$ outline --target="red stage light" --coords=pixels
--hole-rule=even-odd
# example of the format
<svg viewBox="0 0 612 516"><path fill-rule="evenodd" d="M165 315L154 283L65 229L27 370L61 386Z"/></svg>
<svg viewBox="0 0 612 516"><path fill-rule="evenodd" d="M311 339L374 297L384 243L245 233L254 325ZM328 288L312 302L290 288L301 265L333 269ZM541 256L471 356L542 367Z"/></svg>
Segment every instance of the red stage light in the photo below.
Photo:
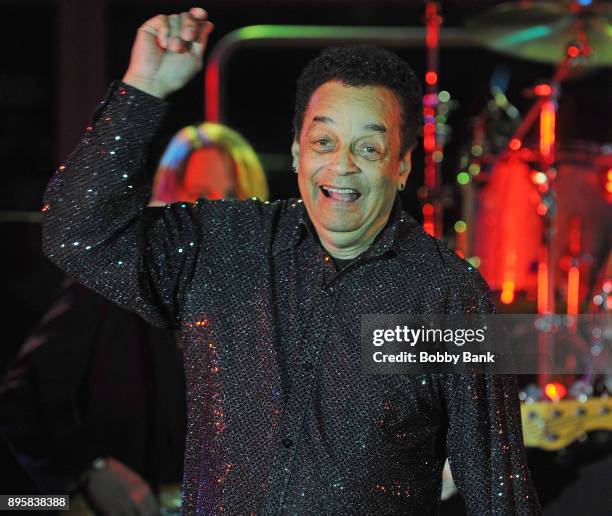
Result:
<svg viewBox="0 0 612 516"><path fill-rule="evenodd" d="M544 158L549 158L554 147L555 143L556 108L553 102L548 100L543 103L540 118L540 152Z"/></svg>
<svg viewBox="0 0 612 516"><path fill-rule="evenodd" d="M578 268L579 267L571 266L568 272L567 299L567 313L570 315L577 315L579 307L579 298L580 276L580 272Z"/></svg>
<svg viewBox="0 0 612 516"><path fill-rule="evenodd" d="M205 75L206 97L205 101L206 115L206 121L211 122L219 122L220 117L219 108L220 101L219 99L220 95L219 86L219 74L220 74L218 62L213 62L208 65Z"/></svg>
<svg viewBox="0 0 612 516"><path fill-rule="evenodd" d="M509 145L510 149L515 151L520 149L522 145L522 144L521 140L517 138L514 138L510 140Z"/></svg>
<svg viewBox="0 0 612 516"><path fill-rule="evenodd" d="M434 71L428 71L425 76L425 80L428 85L434 85L436 84L438 80L438 76L436 72Z"/></svg>
<svg viewBox="0 0 612 516"><path fill-rule="evenodd" d="M546 97L551 95L552 93L552 89L550 85L546 84L540 84L535 86L534 93L538 96Z"/></svg>
<svg viewBox="0 0 612 516"><path fill-rule="evenodd" d="M504 281L503 288L501 293L500 300L503 304L510 304L514 301L515 293L515 285L513 281Z"/></svg>
<svg viewBox="0 0 612 516"><path fill-rule="evenodd" d="M548 268L544 260L541 259L540 263L538 265L538 270L537 274L538 278L537 285L537 297L538 313L542 314L546 312L548 304Z"/></svg>
<svg viewBox="0 0 612 516"><path fill-rule="evenodd" d="M558 401L562 399L566 396L567 392L567 388L563 385L557 382L552 382L545 385L545 393L548 398L552 401Z"/></svg>

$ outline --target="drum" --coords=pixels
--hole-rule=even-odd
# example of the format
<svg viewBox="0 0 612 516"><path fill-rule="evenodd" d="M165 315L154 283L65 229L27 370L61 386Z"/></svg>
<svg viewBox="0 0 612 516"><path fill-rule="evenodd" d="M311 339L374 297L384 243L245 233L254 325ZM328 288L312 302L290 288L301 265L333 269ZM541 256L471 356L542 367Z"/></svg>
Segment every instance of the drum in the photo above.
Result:
<svg viewBox="0 0 612 516"><path fill-rule="evenodd" d="M602 146L581 142L574 142L573 145L560 149L557 156L557 214L555 220L555 231L552 242L553 263L557 264L557 287L561 296L566 299L568 286L567 277L572 254L571 247L572 232L576 230L576 221L578 225L579 252L573 260L580 272L580 291L579 298L581 302L591 293L596 280L605 266L612 247L612 192L608 191L612 185L612 144Z"/></svg>
<svg viewBox="0 0 612 516"><path fill-rule="evenodd" d="M477 257L480 263L479 270L492 289L501 293L502 302L513 302L516 293L525 293L528 299L535 300L537 295L537 267L542 239L543 218L537 213L541 198L533 181L533 153L525 149L507 155L493 165L480 187L472 185L464 193L464 217L468 228L466 256ZM612 222L612 194L608 191L612 182L612 145L595 145L583 142L575 142L557 151L555 190L556 197L551 249L557 292L566 299L569 266L577 266L579 273L579 297L582 302L589 293L596 276L605 263L611 248Z"/></svg>
<svg viewBox="0 0 612 516"><path fill-rule="evenodd" d="M512 152L493 165L488 173L487 178L480 187L474 186L471 193L472 201L469 205L464 207L468 231L469 254L479 261L479 270L492 290L512 293L508 301L512 301L514 292L519 291L535 294L537 290L537 261L542 229L542 219L537 213L539 195L532 181L527 157L521 152Z"/></svg>

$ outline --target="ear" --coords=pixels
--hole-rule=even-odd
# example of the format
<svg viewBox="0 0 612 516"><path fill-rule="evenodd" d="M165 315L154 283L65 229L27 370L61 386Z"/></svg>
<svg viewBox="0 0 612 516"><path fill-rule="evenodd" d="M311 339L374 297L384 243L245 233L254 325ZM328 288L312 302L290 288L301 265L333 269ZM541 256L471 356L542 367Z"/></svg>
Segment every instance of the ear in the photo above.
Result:
<svg viewBox="0 0 612 516"><path fill-rule="evenodd" d="M411 157L412 151L407 151L401 159L400 162L400 177L405 181L410 173L411 171Z"/></svg>
<svg viewBox="0 0 612 516"><path fill-rule="evenodd" d="M297 170L299 162L299 158L300 148L299 143L296 136L293 141L291 147L291 152L293 159L292 163L292 167L293 167Z"/></svg>

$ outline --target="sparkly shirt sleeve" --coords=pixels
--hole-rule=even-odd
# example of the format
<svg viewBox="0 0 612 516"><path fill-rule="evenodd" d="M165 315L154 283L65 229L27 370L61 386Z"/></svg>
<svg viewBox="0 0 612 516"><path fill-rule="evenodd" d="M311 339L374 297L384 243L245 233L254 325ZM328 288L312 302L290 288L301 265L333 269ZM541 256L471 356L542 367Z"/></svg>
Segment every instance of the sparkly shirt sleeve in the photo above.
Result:
<svg viewBox="0 0 612 516"><path fill-rule="evenodd" d="M444 375L443 388L446 400L448 419L447 452L454 480L463 497L468 514L479 515L530 515L541 514L539 502L532 483L524 451L517 383L514 375ZM474 270L471 279L466 280L472 287L461 290L468 293L465 299L456 299L454 305L462 307L464 312L487 314L495 312L486 284Z"/></svg>
<svg viewBox="0 0 612 516"><path fill-rule="evenodd" d="M228 253L228 248L216 241L233 242L234 247L245 244L244 239L254 234L240 228L240 220L250 220L253 229L263 204L256 201L232 202L200 200L196 203L175 203L162 208L147 208L151 191L144 171L148 148L155 135L167 108L165 102L120 82L116 82L96 113L93 122L67 161L56 171L46 189L43 208L43 247L47 256L74 279L120 305L137 313L156 326L177 328L180 324L181 308L188 285L195 275L196 266L214 265L215 254Z"/></svg>

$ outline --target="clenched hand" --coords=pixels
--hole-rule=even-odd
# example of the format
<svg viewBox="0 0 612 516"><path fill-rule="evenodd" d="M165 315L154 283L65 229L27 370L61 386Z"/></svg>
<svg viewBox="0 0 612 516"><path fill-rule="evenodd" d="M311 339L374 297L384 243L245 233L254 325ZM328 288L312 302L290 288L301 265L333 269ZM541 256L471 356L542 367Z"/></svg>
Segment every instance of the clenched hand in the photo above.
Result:
<svg viewBox="0 0 612 516"><path fill-rule="evenodd" d="M203 8L192 8L187 12L169 15L158 15L145 22L138 30L132 50L129 67L123 79L124 82L156 97L163 98L183 87L198 72L202 69L202 58L208 37L215 26L207 19L208 13Z"/></svg>

